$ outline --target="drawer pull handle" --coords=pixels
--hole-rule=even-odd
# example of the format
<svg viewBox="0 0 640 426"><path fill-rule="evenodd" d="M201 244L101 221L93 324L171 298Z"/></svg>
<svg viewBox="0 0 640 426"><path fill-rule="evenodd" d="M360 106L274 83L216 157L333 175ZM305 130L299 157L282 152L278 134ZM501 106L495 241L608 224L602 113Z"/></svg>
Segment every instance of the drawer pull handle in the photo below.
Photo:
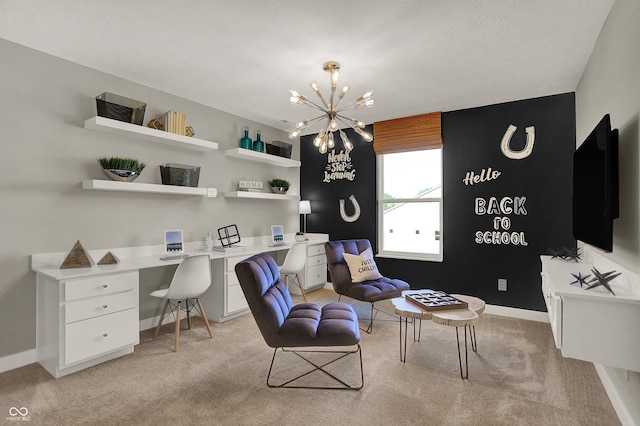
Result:
<svg viewBox="0 0 640 426"><path fill-rule="evenodd" d="M103 333L102 337L103 336L104 337L108 337L108 333Z"/></svg>
<svg viewBox="0 0 640 426"><path fill-rule="evenodd" d="M108 305L103 305L102 307L103 309L107 309Z"/></svg>
<svg viewBox="0 0 640 426"><path fill-rule="evenodd" d="M103 284L102 287L106 289L107 287L108 289L108 285L107 284Z"/></svg>

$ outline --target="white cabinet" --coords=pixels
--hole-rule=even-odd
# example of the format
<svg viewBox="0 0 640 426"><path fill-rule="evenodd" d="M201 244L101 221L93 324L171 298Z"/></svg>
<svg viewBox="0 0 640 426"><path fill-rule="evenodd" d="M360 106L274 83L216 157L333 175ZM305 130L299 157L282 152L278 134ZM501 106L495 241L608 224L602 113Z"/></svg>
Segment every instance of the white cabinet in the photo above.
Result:
<svg viewBox="0 0 640 426"><path fill-rule="evenodd" d="M54 279L39 273L37 277L37 357L41 365L56 378L132 352L134 345L139 344L138 281L138 271L129 271L90 277Z"/></svg>
<svg viewBox="0 0 640 426"><path fill-rule="evenodd" d="M324 242L307 242L307 257L304 275L301 279L305 290L311 289L324 286L327 281L327 261L324 246Z"/></svg>
<svg viewBox="0 0 640 426"><path fill-rule="evenodd" d="M572 283L575 279L572 274L593 275L591 271L592 265L585 262L577 263L541 256L542 268L542 288L556 345L562 352L563 356L634 371L640 371L640 297L632 292L624 279L633 279L624 274L610 282L614 296L601 286L588 290ZM611 269L598 269L603 273Z"/></svg>
<svg viewBox="0 0 640 426"><path fill-rule="evenodd" d="M206 313L208 319L217 322L223 322L249 312L248 306L235 272L235 265L253 254L246 253L224 258L214 259L212 265L212 286L200 298Z"/></svg>
<svg viewBox="0 0 640 426"><path fill-rule="evenodd" d="M225 265L224 288L225 292L224 299L225 304L224 313L227 316L244 310L248 310L248 305L238 279L235 273L235 265L248 257L245 255L243 256L238 256L225 259Z"/></svg>

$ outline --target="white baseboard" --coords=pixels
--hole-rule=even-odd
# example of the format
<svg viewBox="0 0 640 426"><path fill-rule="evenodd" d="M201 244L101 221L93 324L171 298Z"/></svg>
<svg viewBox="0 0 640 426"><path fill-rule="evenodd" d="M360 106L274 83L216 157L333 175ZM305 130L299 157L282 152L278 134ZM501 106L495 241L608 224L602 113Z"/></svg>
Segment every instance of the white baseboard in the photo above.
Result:
<svg viewBox="0 0 640 426"><path fill-rule="evenodd" d="M6 356L0 358L0 373L15 369L20 367L34 363L37 361L36 352L36 348L14 354Z"/></svg>
<svg viewBox="0 0 640 426"><path fill-rule="evenodd" d="M546 312L542 312L523 309L517 308L507 307L495 305L486 305L485 309L485 313L495 315L516 318L540 322L544 322L549 323L549 314Z"/></svg>
<svg viewBox="0 0 640 426"><path fill-rule="evenodd" d="M627 372L599 364L594 364L596 370L615 411L620 421L623 426L636 426L640 425L640 409L637 404L637 400L638 388L640 388L640 382L636 381L635 387L627 380L623 377L626 374L632 374L639 375L640 373Z"/></svg>

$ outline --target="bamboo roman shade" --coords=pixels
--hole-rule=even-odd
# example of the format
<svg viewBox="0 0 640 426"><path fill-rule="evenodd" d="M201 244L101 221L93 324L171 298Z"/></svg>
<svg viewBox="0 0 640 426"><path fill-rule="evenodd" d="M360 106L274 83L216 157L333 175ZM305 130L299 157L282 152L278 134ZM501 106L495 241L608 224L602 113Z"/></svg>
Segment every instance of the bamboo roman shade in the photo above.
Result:
<svg viewBox="0 0 640 426"><path fill-rule="evenodd" d="M443 145L441 133L441 112L431 113L383 121L374 123L374 148L376 155L431 149L441 148Z"/></svg>

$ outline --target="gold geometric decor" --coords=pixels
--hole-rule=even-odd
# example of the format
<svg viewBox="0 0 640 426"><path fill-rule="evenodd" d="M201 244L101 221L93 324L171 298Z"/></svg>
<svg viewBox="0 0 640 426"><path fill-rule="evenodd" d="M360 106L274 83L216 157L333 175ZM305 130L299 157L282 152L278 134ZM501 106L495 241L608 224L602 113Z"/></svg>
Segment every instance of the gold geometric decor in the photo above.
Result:
<svg viewBox="0 0 640 426"><path fill-rule="evenodd" d="M78 268L91 267L94 263L90 256L84 249L81 244L79 240L73 245L73 247L60 267L60 269L67 269Z"/></svg>

